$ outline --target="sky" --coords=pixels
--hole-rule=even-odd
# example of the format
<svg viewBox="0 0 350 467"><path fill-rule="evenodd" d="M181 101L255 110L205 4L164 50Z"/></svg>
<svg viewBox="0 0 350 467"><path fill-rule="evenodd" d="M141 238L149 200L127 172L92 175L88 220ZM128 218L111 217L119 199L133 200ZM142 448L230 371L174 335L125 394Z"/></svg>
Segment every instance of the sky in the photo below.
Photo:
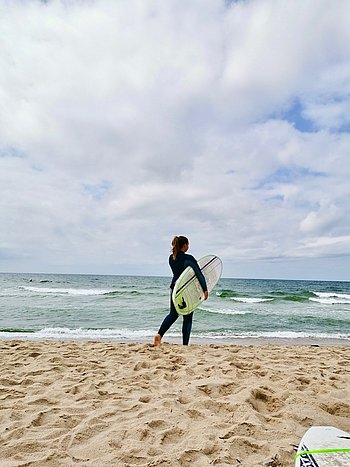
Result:
<svg viewBox="0 0 350 467"><path fill-rule="evenodd" d="M225 277L338 280L350 280L350 51L350 1L308 0L127 0L0 0L0 272L169 275L168 257L173 235L184 235L190 238L190 251L196 258L215 253L223 259Z"/></svg>

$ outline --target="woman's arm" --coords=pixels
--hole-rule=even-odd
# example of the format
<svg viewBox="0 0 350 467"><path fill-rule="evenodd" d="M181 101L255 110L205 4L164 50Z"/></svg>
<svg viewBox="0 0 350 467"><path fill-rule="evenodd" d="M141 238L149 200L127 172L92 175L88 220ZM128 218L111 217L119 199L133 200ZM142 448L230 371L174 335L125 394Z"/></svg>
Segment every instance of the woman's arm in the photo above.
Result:
<svg viewBox="0 0 350 467"><path fill-rule="evenodd" d="M206 281L204 276L201 271L199 266L195 258L189 255L191 259L186 259L184 266L186 267L191 266L194 271L199 281L204 293L205 299L209 298L208 297L208 293Z"/></svg>

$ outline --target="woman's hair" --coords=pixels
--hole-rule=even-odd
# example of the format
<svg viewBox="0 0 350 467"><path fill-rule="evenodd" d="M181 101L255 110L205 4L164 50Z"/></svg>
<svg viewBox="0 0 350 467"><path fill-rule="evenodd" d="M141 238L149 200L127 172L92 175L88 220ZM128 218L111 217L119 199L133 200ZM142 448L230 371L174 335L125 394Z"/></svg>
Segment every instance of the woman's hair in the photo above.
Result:
<svg viewBox="0 0 350 467"><path fill-rule="evenodd" d="M173 259L176 260L177 254L182 250L183 246L188 244L189 242L188 238L187 238L184 236L175 236L172 241L172 249Z"/></svg>

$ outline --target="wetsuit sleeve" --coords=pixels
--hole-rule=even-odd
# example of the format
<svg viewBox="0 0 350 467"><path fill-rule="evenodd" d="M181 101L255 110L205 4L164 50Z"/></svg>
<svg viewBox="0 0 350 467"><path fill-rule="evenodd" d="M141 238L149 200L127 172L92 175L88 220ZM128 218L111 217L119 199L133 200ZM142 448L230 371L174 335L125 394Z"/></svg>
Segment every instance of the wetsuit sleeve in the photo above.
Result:
<svg viewBox="0 0 350 467"><path fill-rule="evenodd" d="M207 286L206 281L203 274L202 273L197 262L194 257L189 258L191 259L186 259L184 266L186 267L191 266L194 271L198 279L203 290L203 292L206 292L207 290Z"/></svg>

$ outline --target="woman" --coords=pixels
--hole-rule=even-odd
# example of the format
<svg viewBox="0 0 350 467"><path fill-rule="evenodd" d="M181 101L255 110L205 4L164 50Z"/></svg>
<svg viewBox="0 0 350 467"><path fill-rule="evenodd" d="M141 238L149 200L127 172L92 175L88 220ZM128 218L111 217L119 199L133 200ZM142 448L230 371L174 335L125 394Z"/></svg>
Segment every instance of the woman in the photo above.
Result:
<svg viewBox="0 0 350 467"><path fill-rule="evenodd" d="M173 277L170 287L172 292L176 281L184 270L189 266L192 267L199 281L204 292L205 301L208 297L207 284L195 258L191 255L185 253L189 250L189 240L183 236L175 236L172 242L172 253L169 258L169 264L173 273ZM162 337L165 333L172 325L176 321L179 316L174 306L171 295L170 296L170 313L165 318L154 338L154 346L160 346ZM183 324L182 329L183 341L183 345L188 345L192 326L192 322L193 312L183 316Z"/></svg>

